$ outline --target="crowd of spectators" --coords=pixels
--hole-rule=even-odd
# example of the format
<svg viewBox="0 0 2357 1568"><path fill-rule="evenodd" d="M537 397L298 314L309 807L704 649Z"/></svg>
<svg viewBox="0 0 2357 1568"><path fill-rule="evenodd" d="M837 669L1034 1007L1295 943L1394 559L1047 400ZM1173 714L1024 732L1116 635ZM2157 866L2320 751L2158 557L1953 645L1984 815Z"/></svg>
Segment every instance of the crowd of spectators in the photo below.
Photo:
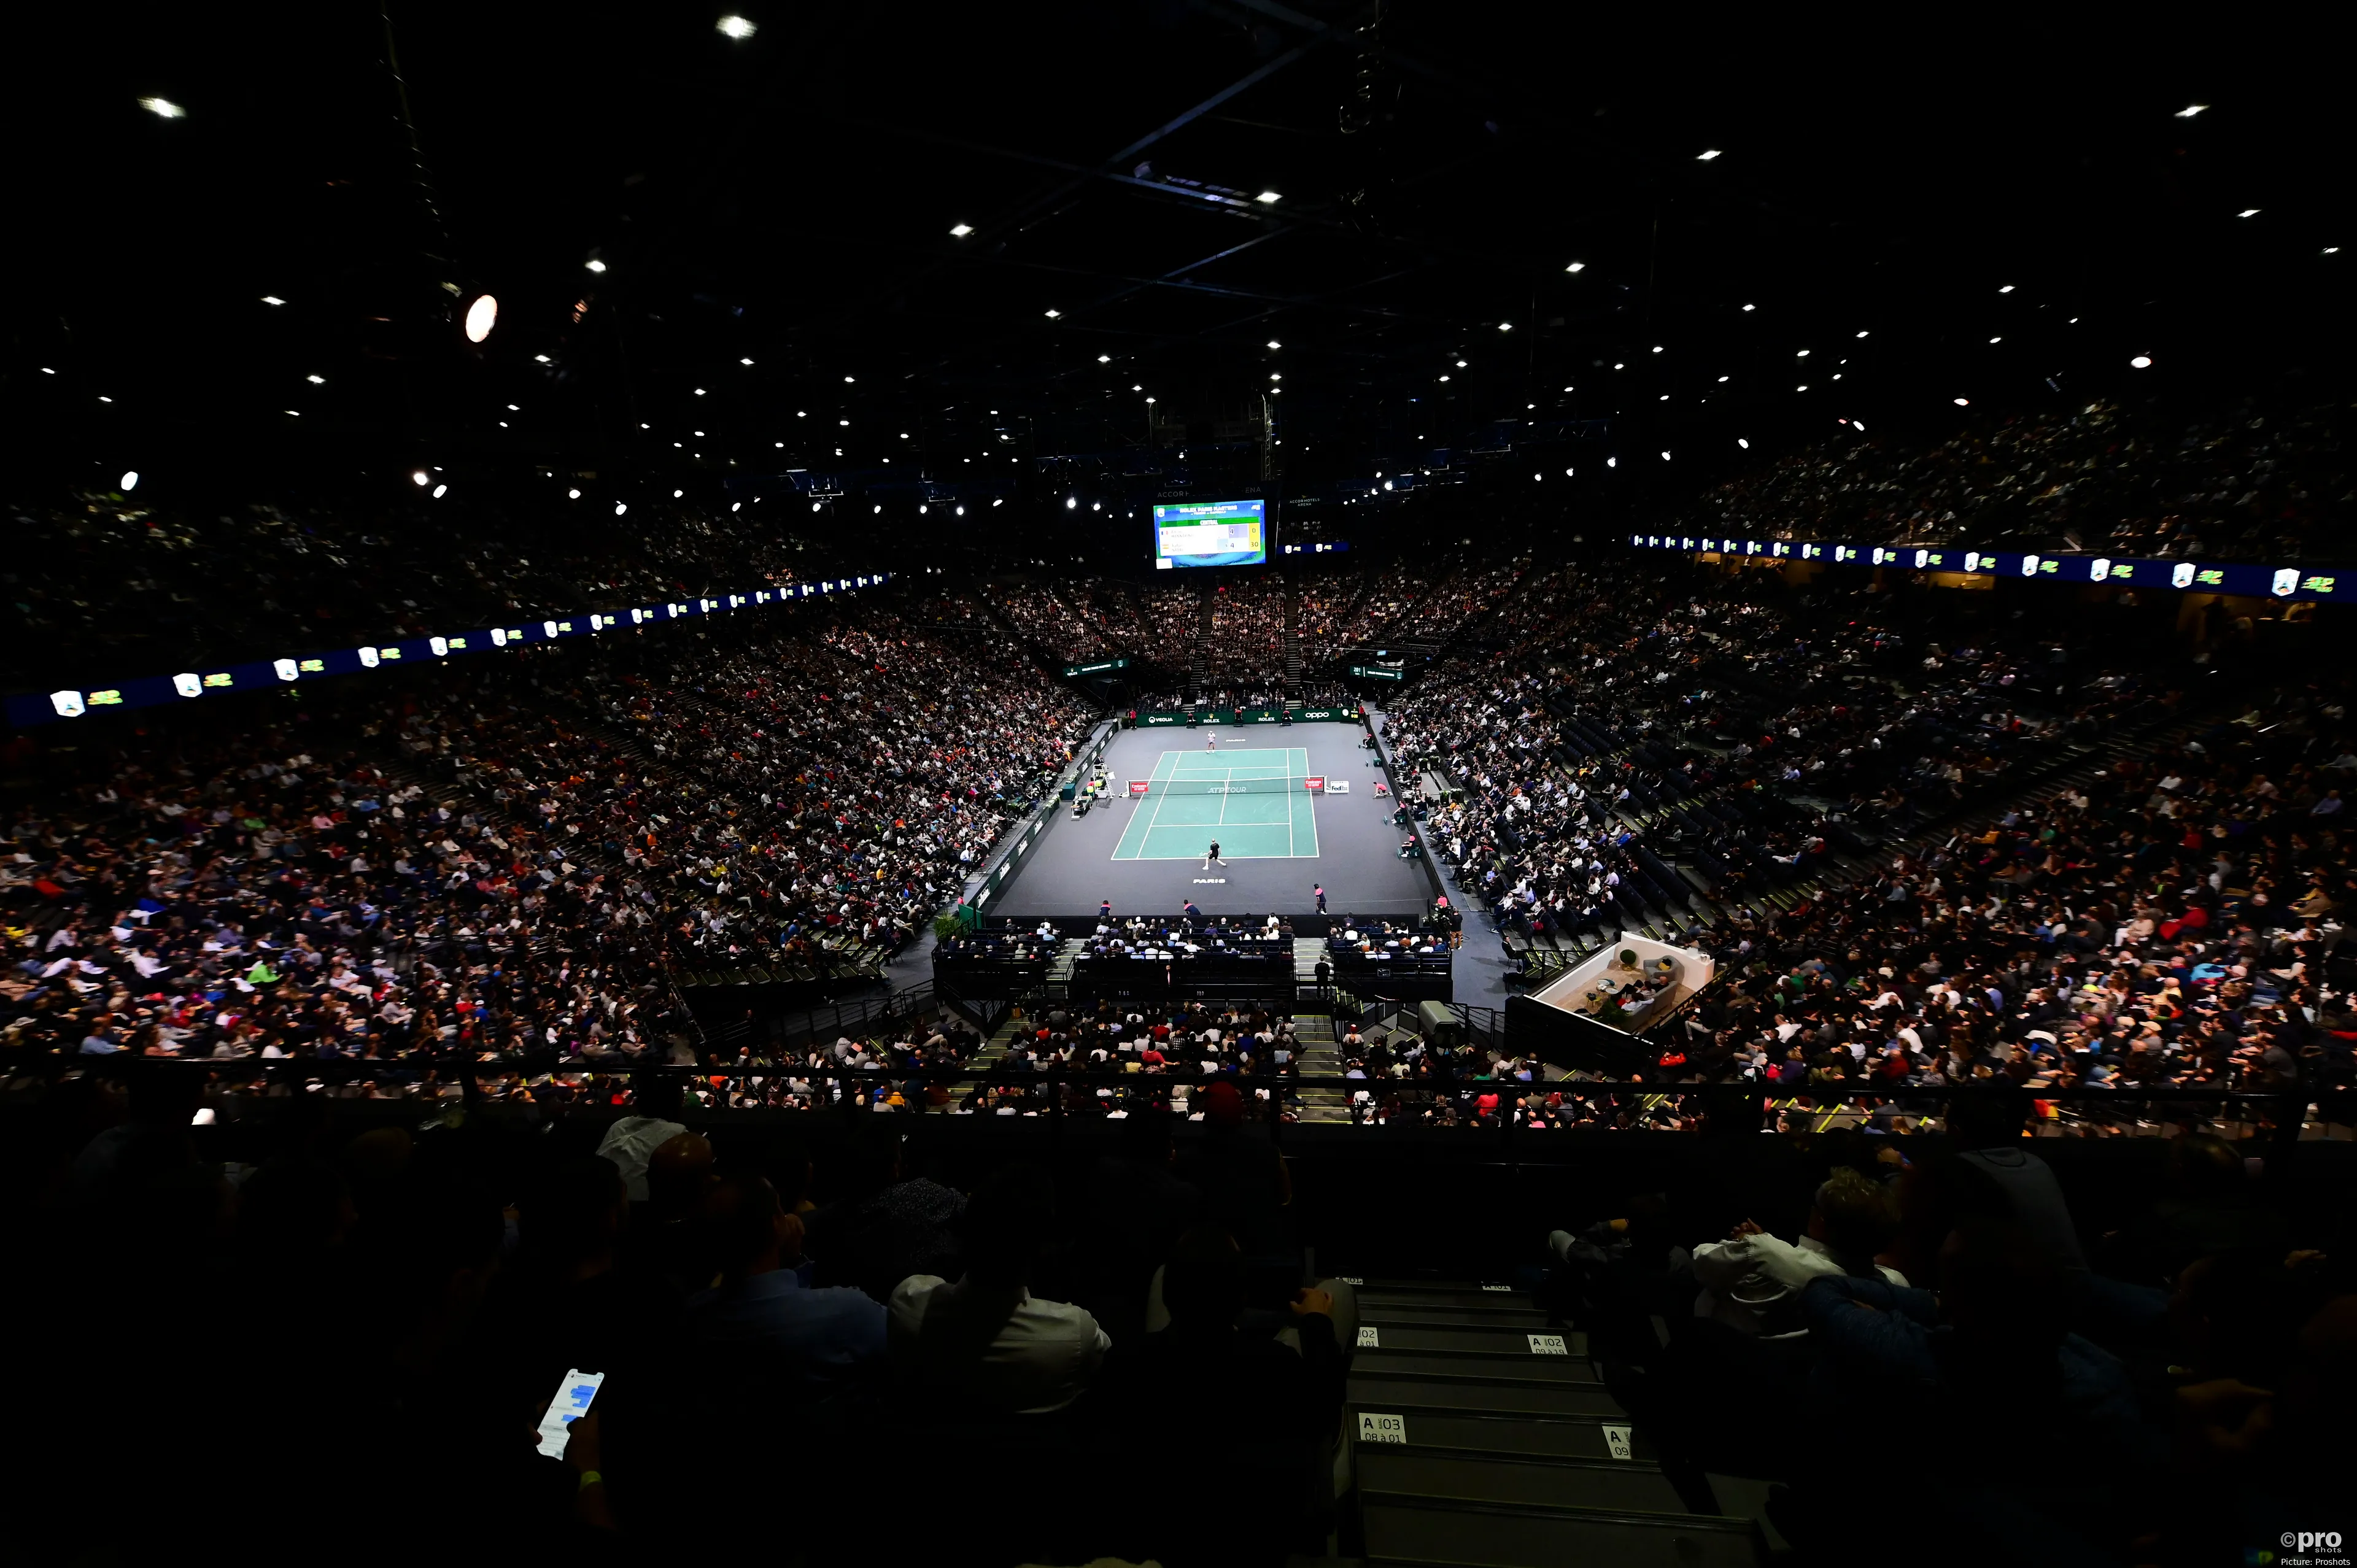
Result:
<svg viewBox="0 0 2357 1568"><path fill-rule="evenodd" d="M58 504L18 503L9 510L21 553L0 581L9 615L0 639L0 674L23 688L86 683L91 672L134 675L341 645L372 643L588 608L604 609L834 575L834 559L755 517L651 501L623 519L581 517L579 506L555 502L541 513L419 494L395 502L341 497L332 505L258 505L199 518L114 492L89 492Z"/></svg>
<svg viewBox="0 0 2357 1568"><path fill-rule="evenodd" d="M1544 1267L1525 1273L1544 1306L1583 1325L1632 1417L1677 1463L1773 1482L1767 1512L1802 1559L1839 1556L1849 1541L1910 1534L1934 1561L2217 1563L2293 1556L2309 1518L2335 1509L2352 1451L2344 1415L2357 1349L2357 1304L2345 1208L2311 1200L2284 1153L2258 1161L2222 1139L2193 1133L2136 1165L2132 1193L2072 1181L2023 1142L2024 1108L1999 1096L1960 1112L1944 1135L1908 1145L1835 1132L1774 1181L1683 1179L1587 1208L1548 1238ZM1855 1432L1863 1412L1901 1409L1932 1451L1981 1456L1933 1486L1862 1484L1821 1456Z"/></svg>
<svg viewBox="0 0 2357 1568"><path fill-rule="evenodd" d="M1084 735L1089 714L1057 686L1006 668L981 637L915 632L882 596L855 607L786 606L768 619L691 639L640 638L574 653L535 650L503 665L432 671L426 692L354 687L296 737L269 731L208 747L159 740L111 759L11 822L1 884L17 966L4 984L11 1054L342 1059L373 1065L340 1092L436 1099L455 1087L412 1056L544 1056L591 1068L694 1056L695 1030L671 983L679 971L755 964L823 976L856 954L869 972L951 901L1006 826L1041 796ZM494 1094L533 1087L503 1069Z"/></svg>
<svg viewBox="0 0 2357 1568"><path fill-rule="evenodd" d="M1851 540L1900 545L1953 543L2075 549L2117 556L2266 562L2333 561L2357 509L2357 474L2349 464L2353 411L2338 403L2284 410L2241 406L2190 419L2156 408L2133 410L2099 401L2065 415L2017 415L1932 446L1848 433L1777 461L1705 494L1674 526L1708 535Z"/></svg>

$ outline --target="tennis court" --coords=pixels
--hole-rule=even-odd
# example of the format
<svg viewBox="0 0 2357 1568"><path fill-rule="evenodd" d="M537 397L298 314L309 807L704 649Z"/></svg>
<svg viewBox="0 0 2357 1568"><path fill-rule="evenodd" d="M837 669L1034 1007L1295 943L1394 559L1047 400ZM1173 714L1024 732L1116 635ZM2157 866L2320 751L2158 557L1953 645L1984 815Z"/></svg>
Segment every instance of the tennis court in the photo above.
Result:
<svg viewBox="0 0 2357 1568"><path fill-rule="evenodd" d="M1129 805L1133 815L1112 856L1114 860L1200 860L1213 838L1221 843L1223 860L1316 857L1319 853L1313 798L1300 781L1312 772L1307 749L1297 747L1221 751L1163 751L1149 779L1146 797Z"/></svg>

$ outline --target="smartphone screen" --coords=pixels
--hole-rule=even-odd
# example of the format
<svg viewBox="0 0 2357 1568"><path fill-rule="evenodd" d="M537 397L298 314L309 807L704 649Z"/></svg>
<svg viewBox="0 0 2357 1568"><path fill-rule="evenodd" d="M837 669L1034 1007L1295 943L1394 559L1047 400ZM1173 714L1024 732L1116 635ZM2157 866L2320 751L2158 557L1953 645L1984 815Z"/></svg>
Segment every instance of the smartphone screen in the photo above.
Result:
<svg viewBox="0 0 2357 1568"><path fill-rule="evenodd" d="M573 1422L587 1412L605 1379L605 1373L568 1370L539 1422L538 1450L550 1457L562 1458L565 1449L569 1426Z"/></svg>

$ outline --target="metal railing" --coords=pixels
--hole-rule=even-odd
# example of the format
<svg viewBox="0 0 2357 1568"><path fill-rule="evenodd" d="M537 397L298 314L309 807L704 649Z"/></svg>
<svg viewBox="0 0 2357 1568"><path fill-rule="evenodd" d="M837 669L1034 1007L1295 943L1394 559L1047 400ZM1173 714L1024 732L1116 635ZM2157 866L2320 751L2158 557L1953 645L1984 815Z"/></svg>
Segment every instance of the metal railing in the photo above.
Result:
<svg viewBox="0 0 2357 1568"><path fill-rule="evenodd" d="M182 1058L43 1055L0 1061L0 1079L89 1072L124 1081L150 1074L186 1074L219 1093L251 1084L267 1091L391 1081L475 1106L487 1102L483 1080L566 1073L619 1087L663 1077L702 1088L743 1085L758 1097L791 1084L799 1104L767 1109L866 1114L922 1113L907 1095L974 1085L964 1100L1029 1110L1051 1122L1101 1119L1100 1089L1118 1105L1169 1103L1173 1090L1231 1083L1241 1092L1246 1115L1278 1138L1308 1091L1370 1092L1409 1112L1495 1095L1497 1109L1455 1129L1512 1144L1544 1134L1515 1113L1527 1101L1560 1095L1603 1118L1675 1112L1693 1126L1633 1125L1627 1131L1715 1134L1818 1133L1837 1126L1874 1124L1895 1137L1937 1130L1953 1105L1986 1100L2035 1108L2028 1130L2104 1136L2221 1129L2287 1145L2312 1127L2326 1137L2357 1119L2357 1090L2337 1087L2257 1090L2193 1088L2060 1090L1828 1087L1815 1095L1787 1096L1755 1084L1662 1084L1604 1080L1395 1079L1211 1072L1181 1068L1146 1072L1049 1066L862 1068L784 1063L712 1067L590 1059L543 1052L473 1057L452 1053L401 1058ZM1541 1112L1552 1129L1566 1122L1551 1110Z"/></svg>

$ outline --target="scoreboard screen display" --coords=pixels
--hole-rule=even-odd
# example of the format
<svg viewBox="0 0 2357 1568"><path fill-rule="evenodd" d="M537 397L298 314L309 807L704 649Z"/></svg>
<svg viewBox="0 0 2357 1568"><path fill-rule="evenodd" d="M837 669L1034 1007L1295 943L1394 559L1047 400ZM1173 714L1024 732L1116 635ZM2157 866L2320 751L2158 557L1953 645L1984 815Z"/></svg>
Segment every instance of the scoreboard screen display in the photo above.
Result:
<svg viewBox="0 0 2357 1568"><path fill-rule="evenodd" d="M1153 509L1157 569L1227 566L1265 564L1267 558L1265 501L1259 499L1156 504Z"/></svg>

